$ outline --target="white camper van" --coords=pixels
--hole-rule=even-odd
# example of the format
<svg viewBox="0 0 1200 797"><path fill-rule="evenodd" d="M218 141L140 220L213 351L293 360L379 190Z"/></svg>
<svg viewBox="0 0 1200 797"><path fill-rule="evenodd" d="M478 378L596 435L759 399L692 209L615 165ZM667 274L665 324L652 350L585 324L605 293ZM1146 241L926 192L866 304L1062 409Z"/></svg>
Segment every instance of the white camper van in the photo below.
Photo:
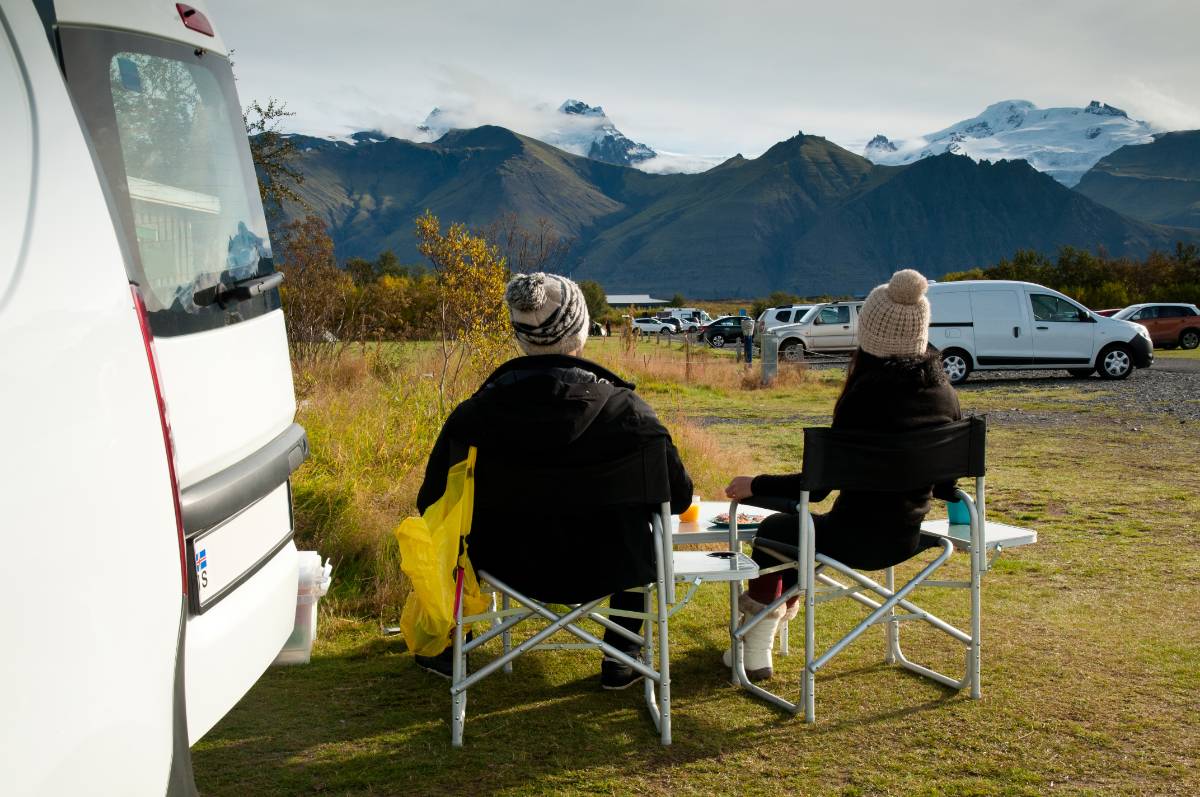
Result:
<svg viewBox="0 0 1200 797"><path fill-rule="evenodd" d="M0 524L0 679L4 693L0 722L0 790L9 795L194 793L189 748L235 704L270 664L293 629L297 595L297 556L292 536L289 476L308 454L304 430L294 423L295 402L276 274L228 56L200 0L190 5L160 0L0 0L0 366L2 520Z"/></svg>
<svg viewBox="0 0 1200 797"><path fill-rule="evenodd" d="M671 318L678 319L681 332L695 332L705 325L712 323L712 319L703 309L694 308L666 307L655 314L658 319L666 319Z"/></svg>
<svg viewBox="0 0 1200 797"><path fill-rule="evenodd" d="M1072 376L1083 378L1095 373L1107 379L1124 379L1136 368L1149 367L1153 361L1153 348L1145 326L1098 315L1060 293L1033 283L1002 281L965 281L931 284L927 293L931 306L930 343L941 350L947 374L954 385L963 382L972 370L1066 369Z"/></svg>

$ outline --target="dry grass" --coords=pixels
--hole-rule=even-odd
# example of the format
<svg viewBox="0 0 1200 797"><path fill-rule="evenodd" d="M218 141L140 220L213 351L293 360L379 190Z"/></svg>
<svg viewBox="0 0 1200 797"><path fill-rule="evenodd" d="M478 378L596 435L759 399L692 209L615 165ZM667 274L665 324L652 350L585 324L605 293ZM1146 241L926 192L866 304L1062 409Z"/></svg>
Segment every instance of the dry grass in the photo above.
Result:
<svg viewBox="0 0 1200 797"><path fill-rule="evenodd" d="M415 500L429 452L449 409L476 388L485 374L465 368L451 384L444 411L437 389L440 356L435 346L391 344L350 348L338 358L319 358L296 377L300 399L298 421L307 429L313 454L292 480L298 545L333 558L339 578L326 606L331 613L353 616L373 616L386 622L397 616L408 588L400 572L392 530L401 519L415 513ZM722 446L713 435L681 412L668 412L663 418L693 476L699 494L718 497L733 468L749 471L752 459L743 451ZM608 363L624 375L666 386L687 372L686 362L665 347L660 351L632 349ZM757 390L760 386L752 372L722 358L700 356L691 374L695 386L711 390L726 388ZM803 384L806 376L802 370L788 370L777 384Z"/></svg>

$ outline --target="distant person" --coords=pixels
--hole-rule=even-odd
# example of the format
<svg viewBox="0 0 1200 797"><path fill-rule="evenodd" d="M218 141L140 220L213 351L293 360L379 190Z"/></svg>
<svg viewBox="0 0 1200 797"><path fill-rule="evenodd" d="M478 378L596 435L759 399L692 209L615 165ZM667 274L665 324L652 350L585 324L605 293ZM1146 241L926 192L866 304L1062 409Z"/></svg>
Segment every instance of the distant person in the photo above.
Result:
<svg viewBox="0 0 1200 797"><path fill-rule="evenodd" d="M874 288L859 312L858 347L852 357L843 389L833 409L832 429L869 431L883 438L890 434L946 424L962 418L957 395L947 380L938 351L927 343L930 307L925 295L928 281L915 270L896 271L889 283ZM905 561L924 547L919 527L929 510L931 497L954 500L954 484L926 486L906 493L889 492L841 491L828 514L814 514L816 551L858 569L877 570ZM773 639L782 620L796 616L799 598L792 598L746 633L744 644L745 668L752 681L771 677ZM736 476L725 489L727 497L752 504L755 496L797 498L803 488L802 474ZM751 579L739 605L744 614L756 614L796 583L796 570L788 569ZM758 536L793 545L798 540L798 513L771 514L759 525ZM756 548L754 557L764 569L779 562ZM731 667L731 656L727 650L724 664ZM823 500L826 496L814 494L811 501Z"/></svg>
<svg viewBox="0 0 1200 797"><path fill-rule="evenodd" d="M525 354L502 365L449 416L433 448L416 504L422 513L444 493L448 469L465 458L470 445L478 448L475 509L467 553L476 570L488 571L529 597L555 603L581 603L611 594L612 609L643 611L643 593L623 591L655 581L656 572L648 507L634 506L599 511L584 505L570 517L544 516L521 474L557 466L584 467L609 463L658 438L666 441L672 511L679 514L690 506L693 486L665 427L631 385L606 369L580 357L587 339L588 313L580 288L566 277L537 273L514 276L507 286L505 300L518 344ZM606 689L623 689L643 677L622 662L605 657L601 665L601 686ZM417 657L418 665L450 678L451 649L436 657ZM604 641L635 658L641 654L641 645L606 629ZM487 495L515 497L522 506L518 517L503 507L488 506ZM642 621L613 615L612 621L640 635Z"/></svg>
<svg viewBox="0 0 1200 797"><path fill-rule="evenodd" d="M606 336L611 336L612 330L611 319L605 320L605 326Z"/></svg>
<svg viewBox="0 0 1200 797"><path fill-rule="evenodd" d="M755 329L755 322L748 316L741 316L740 325L744 350L745 362L748 366L752 362L753 344Z"/></svg>

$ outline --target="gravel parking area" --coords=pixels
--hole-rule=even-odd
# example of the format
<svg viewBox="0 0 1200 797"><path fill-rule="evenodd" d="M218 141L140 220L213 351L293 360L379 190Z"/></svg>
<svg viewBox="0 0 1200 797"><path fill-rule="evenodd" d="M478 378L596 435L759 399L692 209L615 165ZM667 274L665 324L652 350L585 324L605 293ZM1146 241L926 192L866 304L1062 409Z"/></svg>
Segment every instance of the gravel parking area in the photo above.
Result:
<svg viewBox="0 0 1200 797"><path fill-rule="evenodd" d="M1136 370L1127 380L1111 381L1094 376L1087 379L1074 379L1059 371L974 372L960 388L963 392L988 390L989 386L1002 385L1007 388L1026 386L1040 390L1080 390L1093 394L1094 400L1134 415L1146 412L1171 416L1183 422L1200 420L1200 361L1160 360L1152 368ZM1018 408L1014 408L1013 415L1022 415Z"/></svg>

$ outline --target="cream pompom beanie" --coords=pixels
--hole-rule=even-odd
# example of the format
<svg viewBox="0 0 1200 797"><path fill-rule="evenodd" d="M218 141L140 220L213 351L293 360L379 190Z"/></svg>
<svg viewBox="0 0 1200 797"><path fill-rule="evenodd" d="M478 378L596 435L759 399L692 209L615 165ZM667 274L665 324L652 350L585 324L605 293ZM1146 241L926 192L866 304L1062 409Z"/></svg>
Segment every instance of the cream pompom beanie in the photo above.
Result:
<svg viewBox="0 0 1200 797"><path fill-rule="evenodd" d="M928 281L917 270L905 269L894 273L889 282L873 289L859 312L858 329L859 346L864 351L877 357L921 357L927 352L930 306L926 296Z"/></svg>

